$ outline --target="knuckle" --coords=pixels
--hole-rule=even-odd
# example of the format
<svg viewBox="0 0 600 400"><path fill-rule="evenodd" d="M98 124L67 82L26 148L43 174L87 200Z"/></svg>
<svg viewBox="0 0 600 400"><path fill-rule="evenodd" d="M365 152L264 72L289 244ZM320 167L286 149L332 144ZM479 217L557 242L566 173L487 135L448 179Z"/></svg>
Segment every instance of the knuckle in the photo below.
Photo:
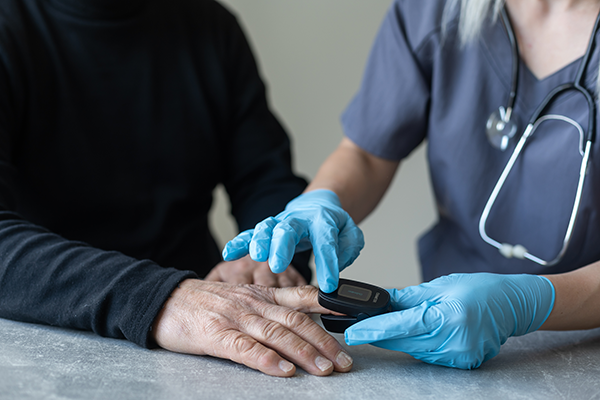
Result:
<svg viewBox="0 0 600 400"><path fill-rule="evenodd" d="M276 226L278 222L275 218L271 217L269 217L264 220L258 223L255 227L254 231L254 235L261 234L267 231L267 232L271 230Z"/></svg>
<svg viewBox="0 0 600 400"><path fill-rule="evenodd" d="M251 339L250 337L242 335L237 335L232 344L232 346L235 350L240 356L245 357L252 356L256 349L257 342Z"/></svg>
<svg viewBox="0 0 600 400"><path fill-rule="evenodd" d="M291 294L298 299L296 303L302 307L309 305L318 303L318 290L316 287L309 285L302 286L296 286L289 289L293 292Z"/></svg>
<svg viewBox="0 0 600 400"><path fill-rule="evenodd" d="M302 302L308 301L315 300L318 295L318 290L316 287L309 285L306 285L302 286L295 287L297 296L299 297Z"/></svg>
<svg viewBox="0 0 600 400"><path fill-rule="evenodd" d="M210 336L211 339L205 345L211 350L206 353L217 357L228 358L237 361L241 360L241 357L248 352L251 347L251 344L247 337L246 337L234 329L223 329Z"/></svg>
<svg viewBox="0 0 600 400"><path fill-rule="evenodd" d="M272 306L276 304L275 297L277 288L268 286L258 285L252 285L251 290L253 291L254 299L254 306L259 309L263 309L266 307Z"/></svg>
<svg viewBox="0 0 600 400"><path fill-rule="evenodd" d="M274 351L264 351L257 355L254 359L254 361L257 365L259 369L265 369L272 365L277 363L278 359L278 357Z"/></svg>
<svg viewBox="0 0 600 400"><path fill-rule="evenodd" d="M260 285L252 284L246 284L241 286L244 298L247 303L256 309L263 309L265 306L274 304L274 300L273 288Z"/></svg>
<svg viewBox="0 0 600 400"><path fill-rule="evenodd" d="M276 321L264 320L263 326L261 330L262 336L264 340L270 343L276 342L280 341L284 337L288 330L282 325Z"/></svg>
<svg viewBox="0 0 600 400"><path fill-rule="evenodd" d="M312 347L307 343L303 343L303 344L297 347L295 351L297 358L300 359L304 360L314 358L313 355L314 351Z"/></svg>
<svg viewBox="0 0 600 400"><path fill-rule="evenodd" d="M273 351L262 346L260 343L249 337L244 335L238 335L232 344L233 350L237 355L237 359L246 365L259 369L266 369L270 366L277 363L278 359L278 355Z"/></svg>
<svg viewBox="0 0 600 400"><path fill-rule="evenodd" d="M225 358L229 358L235 361L247 364L247 360L253 360L258 358L258 349L257 347L258 343L250 337L241 333L240 331L230 330L223 333L217 341L215 341L215 348L220 350L215 351L216 355Z"/></svg>
<svg viewBox="0 0 600 400"><path fill-rule="evenodd" d="M239 307L249 310L254 309L252 310L260 309L261 305L265 306L264 305L265 300L264 297L264 291L262 287L257 285L245 283L241 283L231 288L235 294L235 301Z"/></svg>
<svg viewBox="0 0 600 400"><path fill-rule="evenodd" d="M293 310L286 310L284 316L284 322L285 326L292 328L296 328L301 326L307 323L311 319L307 315Z"/></svg>

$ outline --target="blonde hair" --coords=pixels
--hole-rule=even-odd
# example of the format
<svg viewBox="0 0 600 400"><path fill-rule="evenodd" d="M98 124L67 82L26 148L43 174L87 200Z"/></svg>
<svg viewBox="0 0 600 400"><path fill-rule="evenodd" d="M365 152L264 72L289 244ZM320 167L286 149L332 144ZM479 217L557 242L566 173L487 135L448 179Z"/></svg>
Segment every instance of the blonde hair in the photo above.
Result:
<svg viewBox="0 0 600 400"><path fill-rule="evenodd" d="M506 0L447 0L442 19L442 34L446 34L448 26L459 7L460 11L458 25L458 34L461 45L463 46L474 40L478 37L484 22L492 9L492 22L497 20L503 6ZM595 93L597 103L600 97L600 64L597 73Z"/></svg>
<svg viewBox="0 0 600 400"><path fill-rule="evenodd" d="M490 12L490 8L493 8L492 21L496 21L506 0L448 0L444 10L442 22L442 32L447 33L447 27L457 9L460 8L458 32L461 45L464 45L476 39L478 36L485 20Z"/></svg>

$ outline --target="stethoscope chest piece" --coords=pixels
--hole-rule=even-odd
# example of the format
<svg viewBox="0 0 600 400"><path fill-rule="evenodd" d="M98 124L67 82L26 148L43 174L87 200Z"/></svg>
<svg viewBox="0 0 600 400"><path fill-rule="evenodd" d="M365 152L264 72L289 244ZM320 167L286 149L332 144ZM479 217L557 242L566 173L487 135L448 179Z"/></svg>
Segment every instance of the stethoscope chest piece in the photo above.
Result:
<svg viewBox="0 0 600 400"><path fill-rule="evenodd" d="M510 107L508 110L501 106L490 115L486 124L486 134L491 145L494 147L503 151L507 149L510 139L517 133L517 127L510 117L511 111Z"/></svg>

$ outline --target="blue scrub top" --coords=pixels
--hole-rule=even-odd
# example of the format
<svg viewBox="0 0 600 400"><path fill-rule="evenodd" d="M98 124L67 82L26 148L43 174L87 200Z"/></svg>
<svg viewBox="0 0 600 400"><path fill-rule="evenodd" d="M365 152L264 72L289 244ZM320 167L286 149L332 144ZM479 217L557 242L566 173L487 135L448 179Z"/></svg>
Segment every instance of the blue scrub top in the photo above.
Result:
<svg viewBox="0 0 600 400"><path fill-rule="evenodd" d="M570 271L600 259L600 159L599 140L594 143L577 221L569 247L561 262L553 267L544 267L527 260L507 259L480 237L478 225L485 205L516 144L515 138L504 152L492 147L486 137L485 128L488 116L500 106L506 106L511 83L511 46L501 20L485 23L479 39L461 48L457 36L458 23L456 15L449 25L442 44L441 23L444 1L395 0L387 14L372 49L360 89L343 114L342 122L346 136L369 153L388 160L402 160L423 141L428 140L428 163L438 211L438 221L418 242L424 281L455 272L479 272L547 274ZM574 201L582 158L579 152L580 137L575 128L565 122L547 121L541 124L525 147L491 210L486 226L488 235L499 242L524 245L533 255L551 261L561 249ZM550 91L560 84L574 82L581 58L539 81L521 61L517 94L512 120L517 122L519 129L516 138L521 135L531 115ZM579 92L570 91L554 100L545 114L559 114L575 119L587 132L588 124L588 104ZM585 86L594 94L600 55L597 49L592 55L585 77Z"/></svg>

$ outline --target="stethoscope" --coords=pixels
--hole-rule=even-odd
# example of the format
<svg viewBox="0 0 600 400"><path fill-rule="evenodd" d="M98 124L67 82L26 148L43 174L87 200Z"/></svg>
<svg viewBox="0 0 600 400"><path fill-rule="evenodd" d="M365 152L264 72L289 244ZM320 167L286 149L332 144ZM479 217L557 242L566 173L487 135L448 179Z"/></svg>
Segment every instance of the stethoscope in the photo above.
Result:
<svg viewBox="0 0 600 400"><path fill-rule="evenodd" d="M510 258L527 259L543 266L549 267L558 263L564 255L570 242L577 217L592 145L595 138L595 105L594 98L582 84L583 76L588 65L590 56L593 52L595 43L595 37L599 27L600 19L600 13L595 23L591 38L578 70L574 82L560 85L551 91L544 99L532 115L510 158L500 176L484 208L479 223L479 232L482 239L487 243L497 248L503 256ZM548 120L561 120L574 126L580 134L580 140L579 151L582 156L577 189L573 207L561 250L555 258L549 261L544 260L530 253L524 246L498 242L487 235L485 227L490 212L505 182L527 141L541 123ZM486 125L486 134L491 144L502 151L506 150L511 139L517 131L517 126L511 119L515 99L518 80L519 60L518 48L510 22L504 7L501 11L501 19L507 31L512 51L512 80L507 107L501 107L490 115ZM565 116L549 114L540 117L552 101L561 94L570 90L574 90L582 94L587 99L589 111L588 133L584 133L579 123Z"/></svg>

